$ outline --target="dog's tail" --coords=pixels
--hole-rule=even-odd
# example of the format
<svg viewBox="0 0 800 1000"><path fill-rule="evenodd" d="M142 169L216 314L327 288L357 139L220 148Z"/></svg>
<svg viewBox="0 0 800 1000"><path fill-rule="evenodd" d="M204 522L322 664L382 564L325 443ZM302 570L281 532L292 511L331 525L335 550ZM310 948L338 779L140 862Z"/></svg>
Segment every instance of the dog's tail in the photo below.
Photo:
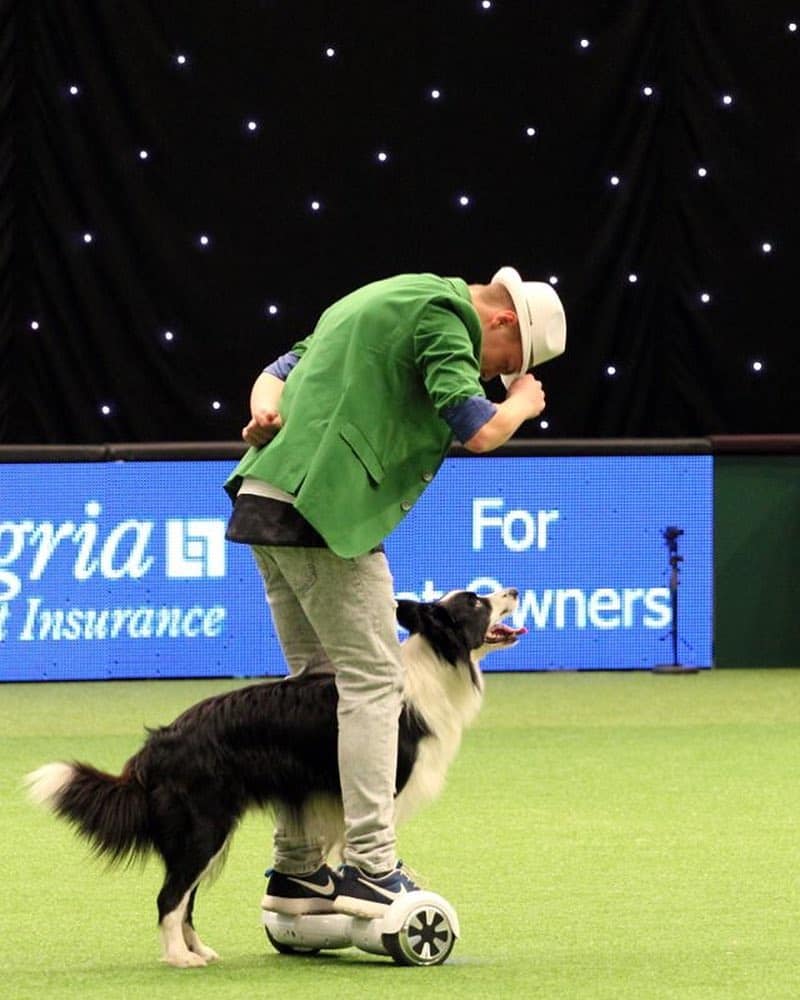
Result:
<svg viewBox="0 0 800 1000"><path fill-rule="evenodd" d="M87 840L96 854L107 859L110 864L128 863L149 853L153 846L148 823L148 807L145 789L136 777L134 757L119 776L109 775L86 764L57 762L44 765L25 777L30 797L35 802L43 805L72 824L80 836Z"/></svg>

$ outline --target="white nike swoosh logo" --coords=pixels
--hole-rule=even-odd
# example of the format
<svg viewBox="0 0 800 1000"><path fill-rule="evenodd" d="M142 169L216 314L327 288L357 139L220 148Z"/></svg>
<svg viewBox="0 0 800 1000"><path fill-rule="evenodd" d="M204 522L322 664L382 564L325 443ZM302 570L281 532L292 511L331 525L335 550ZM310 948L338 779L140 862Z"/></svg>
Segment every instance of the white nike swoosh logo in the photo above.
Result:
<svg viewBox="0 0 800 1000"><path fill-rule="evenodd" d="M293 882L322 896L330 896L335 894L336 888L331 876L329 875L325 884L321 885L295 877L286 876Z"/></svg>
<svg viewBox="0 0 800 1000"><path fill-rule="evenodd" d="M404 894L408 891L403 885L397 893L383 888L370 881L363 879L357 880L366 887L390 900L394 900L399 896Z"/></svg>

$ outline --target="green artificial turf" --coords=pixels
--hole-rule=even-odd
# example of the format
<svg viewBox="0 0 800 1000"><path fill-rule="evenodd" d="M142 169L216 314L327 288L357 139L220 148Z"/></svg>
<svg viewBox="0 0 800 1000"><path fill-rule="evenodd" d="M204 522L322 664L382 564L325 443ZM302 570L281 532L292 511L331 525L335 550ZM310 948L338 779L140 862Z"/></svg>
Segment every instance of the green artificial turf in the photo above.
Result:
<svg viewBox="0 0 800 1000"><path fill-rule="evenodd" d="M61 998L289 998L457 997L626 998L749 998L769 1000L800 995L800 671L718 671L685 677L620 674L489 675L484 713L466 737L443 797L401 830L402 854L427 884L456 905L463 935L445 966L406 969L353 949L314 958L281 957L269 948L260 925L258 905L269 855L270 819L252 814L240 826L221 879L198 895L196 922L202 937L223 956L220 964L197 970L176 970L159 964L154 901L160 882L159 864L107 873L64 824L28 803L19 787L23 774L49 760L78 757L116 772L140 743L143 726L167 722L191 702L236 682L149 682L0 686L0 851L2 994L11 1000Z"/></svg>

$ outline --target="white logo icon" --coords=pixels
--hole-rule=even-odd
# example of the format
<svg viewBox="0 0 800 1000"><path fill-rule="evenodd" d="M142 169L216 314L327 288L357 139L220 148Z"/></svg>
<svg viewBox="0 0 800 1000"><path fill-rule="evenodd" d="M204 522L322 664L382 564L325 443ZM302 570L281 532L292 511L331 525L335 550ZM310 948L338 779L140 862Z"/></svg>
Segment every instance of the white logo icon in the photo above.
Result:
<svg viewBox="0 0 800 1000"><path fill-rule="evenodd" d="M225 522L217 519L201 519L173 520L166 520L166 577L174 579L193 579L205 577L225 577Z"/></svg>

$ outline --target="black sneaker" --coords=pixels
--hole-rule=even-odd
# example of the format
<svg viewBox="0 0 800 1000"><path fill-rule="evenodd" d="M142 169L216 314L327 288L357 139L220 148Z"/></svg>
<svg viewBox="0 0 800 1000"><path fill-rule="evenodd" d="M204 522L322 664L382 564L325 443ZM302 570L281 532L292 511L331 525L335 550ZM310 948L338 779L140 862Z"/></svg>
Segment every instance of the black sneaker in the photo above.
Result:
<svg viewBox="0 0 800 1000"><path fill-rule="evenodd" d="M316 871L308 874L296 875L285 874L271 869L265 873L269 880L266 887L266 893L261 902L261 908L289 915L335 912L333 904L337 894L340 878L328 865L323 865Z"/></svg>
<svg viewBox="0 0 800 1000"><path fill-rule="evenodd" d="M395 900L405 894L420 889L403 869L402 862L398 862L394 870L383 876L370 876L357 867L344 865L339 870L340 877L337 894L333 907L336 912L367 918L381 917Z"/></svg>

